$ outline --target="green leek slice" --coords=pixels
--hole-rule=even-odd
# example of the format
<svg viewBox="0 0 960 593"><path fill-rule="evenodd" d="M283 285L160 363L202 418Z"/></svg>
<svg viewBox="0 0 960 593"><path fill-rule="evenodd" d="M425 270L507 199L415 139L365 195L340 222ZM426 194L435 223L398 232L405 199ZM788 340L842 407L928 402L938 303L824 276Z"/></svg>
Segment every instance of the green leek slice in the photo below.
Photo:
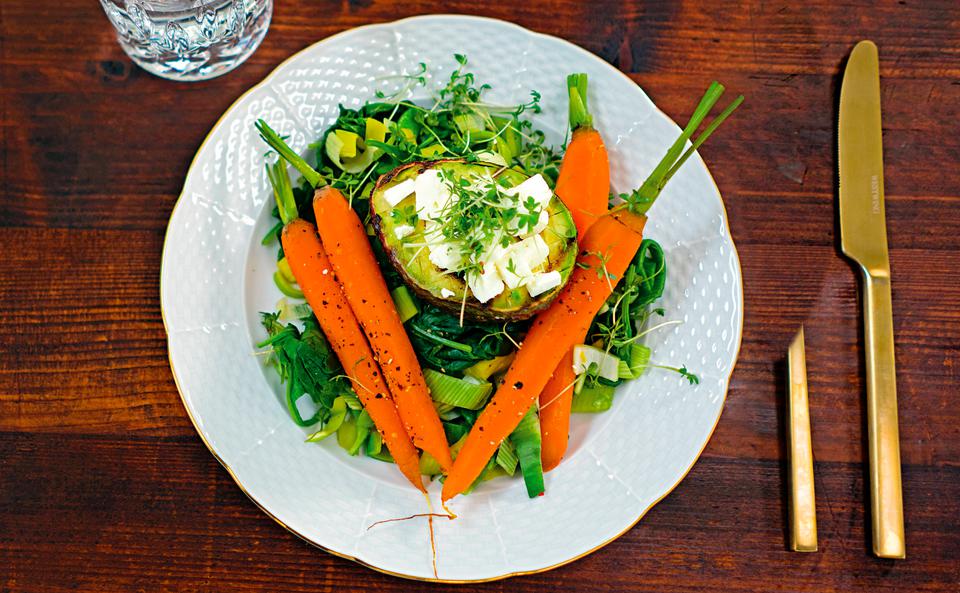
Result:
<svg viewBox="0 0 960 593"><path fill-rule="evenodd" d="M349 423L353 426L347 429L343 434L341 440L341 432L338 430L338 443L345 449L349 455L353 456L357 455L360 449L370 434L374 426L373 422L366 410L362 410L356 418ZM348 426L346 421L341 427L341 430Z"/></svg>
<svg viewBox="0 0 960 593"><path fill-rule="evenodd" d="M479 114L471 112L472 113L467 113L456 115L453 118L455 124L465 136L469 131L471 134L485 130L485 123L483 119Z"/></svg>
<svg viewBox="0 0 960 593"><path fill-rule="evenodd" d="M454 377L431 369L423 369L424 378L434 401L462 408L473 410L480 409L486 402L494 386L488 382L472 382Z"/></svg>
<svg viewBox="0 0 960 593"><path fill-rule="evenodd" d="M513 476L519 461L514 447L510 440L506 439L501 443L496 455L496 464L508 475Z"/></svg>
<svg viewBox="0 0 960 593"><path fill-rule="evenodd" d="M391 463L396 463L389 451L385 446L381 451L375 454L368 454L368 457L382 462Z"/></svg>
<svg viewBox="0 0 960 593"><path fill-rule="evenodd" d="M544 481L541 457L541 438L539 418L537 412L537 404L535 403L521 420L517 427L508 438L514 446L529 497L534 498L544 493Z"/></svg>
<svg viewBox="0 0 960 593"><path fill-rule="evenodd" d="M613 382L618 379L619 364L620 359L599 347L582 344L578 344L573 347L573 369L575 374L582 375L592 369L596 371L593 375L602 377Z"/></svg>
<svg viewBox="0 0 960 593"><path fill-rule="evenodd" d="M288 262L285 257L284 257L277 261L277 267L280 272L287 281L292 284L296 283L296 279Z"/></svg>
<svg viewBox="0 0 960 593"><path fill-rule="evenodd" d="M343 158L352 158L357 156L357 144L360 139L358 134L346 130L338 129L334 131L341 143L341 146L339 156Z"/></svg>
<svg viewBox="0 0 960 593"><path fill-rule="evenodd" d="M438 415L443 416L453 411L457 407L452 405L440 402L434 401L434 407L436 410Z"/></svg>
<svg viewBox="0 0 960 593"><path fill-rule="evenodd" d="M307 442L319 442L336 433L343 423L346 416L347 408L346 403L343 397L337 397L332 405L330 417L321 430L315 432L307 437Z"/></svg>
<svg viewBox="0 0 960 593"><path fill-rule="evenodd" d="M503 157L507 163L512 163L514 158L522 153L522 139L518 130L520 124L515 124L513 120L505 118L493 118L498 134L494 144L496 149Z"/></svg>
<svg viewBox="0 0 960 593"><path fill-rule="evenodd" d="M365 140L373 140L381 142L385 142L388 131L387 125L384 123L372 118L366 118L365 131Z"/></svg>
<svg viewBox="0 0 960 593"><path fill-rule="evenodd" d="M390 292L398 313L403 323L420 313L409 290L406 286L401 285Z"/></svg>
<svg viewBox="0 0 960 593"><path fill-rule="evenodd" d="M355 411L359 411L363 409L363 406L358 397L351 393L345 393L340 397L343 397L345 401L348 408Z"/></svg>
<svg viewBox="0 0 960 593"><path fill-rule="evenodd" d="M383 448L383 442L380 433L372 429L367 440L365 452L368 456L372 457L380 454Z"/></svg>
<svg viewBox="0 0 960 593"><path fill-rule="evenodd" d="M624 360L620 360L618 368L619 379L635 379L641 376L648 366L651 355L651 351L649 347L637 344L631 344L629 350L629 361Z"/></svg>
<svg viewBox="0 0 960 593"><path fill-rule="evenodd" d="M571 411L577 413L597 413L609 410L612 404L615 388L598 382L587 382L581 390L573 395Z"/></svg>
<svg viewBox="0 0 960 593"><path fill-rule="evenodd" d="M363 151L359 151L361 143L358 139L358 146L354 149L355 156L349 158L344 155L344 151L350 152L349 147L337 133L341 130L337 130L326 135L324 145L327 156L337 167L348 173L360 173L372 164L382 154L381 150L373 146L368 147L363 143Z"/></svg>
<svg viewBox="0 0 960 593"><path fill-rule="evenodd" d="M289 297L301 299L304 298L304 294L296 287L287 281L281 272L278 269L273 275L274 282L280 291L285 295Z"/></svg>
<svg viewBox="0 0 960 593"><path fill-rule="evenodd" d="M445 151L444 147L440 144L434 144L423 148L420 152L421 156L426 159L430 159L438 156L444 153Z"/></svg>
<svg viewBox="0 0 960 593"><path fill-rule="evenodd" d="M357 432L357 423L355 418L351 415L347 414L337 431L337 441L340 447L348 451L352 446L356 438Z"/></svg>
<svg viewBox="0 0 960 593"><path fill-rule="evenodd" d="M283 297L277 302L276 307L279 321L288 322L305 319L311 317L313 313L309 305L305 302L295 303L288 301L286 297Z"/></svg>

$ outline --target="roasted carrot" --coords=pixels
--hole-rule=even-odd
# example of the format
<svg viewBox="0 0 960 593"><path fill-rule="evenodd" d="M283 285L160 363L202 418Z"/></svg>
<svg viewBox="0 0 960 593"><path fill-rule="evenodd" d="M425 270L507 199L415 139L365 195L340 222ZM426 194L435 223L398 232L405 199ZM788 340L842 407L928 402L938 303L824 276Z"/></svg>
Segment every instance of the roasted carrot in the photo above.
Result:
<svg viewBox="0 0 960 593"><path fill-rule="evenodd" d="M572 349L569 349L561 359L539 397L541 440L541 460L544 473L558 466L564 455L568 444L570 416L576 376L573 371ZM582 342L585 336L581 336L577 342Z"/></svg>
<svg viewBox="0 0 960 593"><path fill-rule="evenodd" d="M587 107L587 74L570 74L567 79L569 98L569 120L572 136L564 155L556 187L556 194L571 212L581 241L589 226L608 210L610 179L608 155L601 136L592 124L592 116ZM543 471L549 471L558 465L567 449L570 414L575 376L572 370L572 351L568 353L556 368L551 379L540 395L540 418Z"/></svg>
<svg viewBox="0 0 960 593"><path fill-rule="evenodd" d="M419 455L402 423L380 369L375 360L362 330L333 274L331 265L313 225L301 219L294 219L284 227L281 236L282 246L292 271L332 348L337 355L357 394L381 435L382 439L402 472L415 487L425 492L419 468Z"/></svg>
<svg viewBox="0 0 960 593"><path fill-rule="evenodd" d="M444 502L461 493L474 482L504 438L511 433L548 383L558 363L586 335L595 316L611 294L640 247L647 211L659 195L664 185L687 159L732 112L744 100L741 95L717 117L696 139L689 149L686 144L723 92L723 86L714 82L708 89L683 132L641 187L625 197L625 203L598 218L586 231L580 244L580 256L568 283L551 306L536 317L501 385L476 421L443 486L441 498Z"/></svg>
<svg viewBox="0 0 960 593"><path fill-rule="evenodd" d="M555 192L570 211L578 231L578 239L582 239L585 232L608 208L610 188L610 175L607 151L599 132L593 128L591 115L587 107L587 74L570 74L567 79L569 98L569 121L572 132L571 139L567 146L561 165Z"/></svg>
<svg viewBox="0 0 960 593"><path fill-rule="evenodd" d="M392 394L399 415L415 445L432 455L446 473L452 465L452 459L443 428L427 387L417 358L379 268L361 220L338 189L327 186L316 190L314 208L321 240L336 273L337 279L371 346Z"/></svg>
<svg viewBox="0 0 960 593"><path fill-rule="evenodd" d="M568 283L551 307L536 317L504 379L503 383L476 421L443 486L441 498L445 501L460 493L472 484L502 441L509 435L543 390L561 359L586 334L595 316L632 260L642 240L642 229L645 217L622 212L617 215L603 215L590 228L581 243L581 261L590 268L575 267Z"/></svg>

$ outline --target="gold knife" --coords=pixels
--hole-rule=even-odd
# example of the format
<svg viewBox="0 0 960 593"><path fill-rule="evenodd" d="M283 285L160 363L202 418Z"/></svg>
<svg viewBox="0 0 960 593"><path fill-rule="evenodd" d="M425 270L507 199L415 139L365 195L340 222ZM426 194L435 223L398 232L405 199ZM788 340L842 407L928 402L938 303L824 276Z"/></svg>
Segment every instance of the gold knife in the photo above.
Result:
<svg viewBox="0 0 960 593"><path fill-rule="evenodd" d="M905 558L905 551L898 427L890 273L884 207L880 96L877 46L870 41L860 41L852 51L844 75L841 89L839 113L839 203L842 251L860 266L863 276L863 297L867 382L867 413L873 549L875 555L885 558Z"/></svg>

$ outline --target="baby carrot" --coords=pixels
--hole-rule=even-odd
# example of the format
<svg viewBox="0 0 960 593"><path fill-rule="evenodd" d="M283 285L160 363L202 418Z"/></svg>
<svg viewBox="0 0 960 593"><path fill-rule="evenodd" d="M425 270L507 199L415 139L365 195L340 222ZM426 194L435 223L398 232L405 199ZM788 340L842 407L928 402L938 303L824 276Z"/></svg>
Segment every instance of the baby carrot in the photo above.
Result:
<svg viewBox="0 0 960 593"><path fill-rule="evenodd" d="M569 118L572 135L563 157L557 182L555 192L570 211L578 231L578 238L581 239L588 228L600 216L607 211L610 189L610 176L608 156L601 136L592 124L592 117L587 108L587 74L572 74L568 76L569 108Z"/></svg>
<svg viewBox="0 0 960 593"><path fill-rule="evenodd" d="M589 226L608 209L610 182L608 155L601 136L592 124L592 117L587 107L587 74L572 74L568 76L569 118L572 136L564 155L556 187L556 193L571 212L581 241ZM540 396L540 418L543 470L548 471L559 465L567 446L574 377L572 369L572 353L568 353L556 368L551 379Z"/></svg>
<svg viewBox="0 0 960 593"><path fill-rule="evenodd" d="M331 346L336 353L357 394L381 435L382 439L402 472L415 487L424 492L419 466L419 455L404 427L392 400L390 393L359 324L334 276L331 265L313 225L297 217L283 228L281 239L284 252L293 273Z"/></svg>
<svg viewBox="0 0 960 593"><path fill-rule="evenodd" d="M452 465L452 459L444 431L424 379L420 365L380 270L361 221L339 190L328 186L316 190L314 208L320 236L350 307L356 315L379 362L399 413L414 444L432 455L446 472Z"/></svg>

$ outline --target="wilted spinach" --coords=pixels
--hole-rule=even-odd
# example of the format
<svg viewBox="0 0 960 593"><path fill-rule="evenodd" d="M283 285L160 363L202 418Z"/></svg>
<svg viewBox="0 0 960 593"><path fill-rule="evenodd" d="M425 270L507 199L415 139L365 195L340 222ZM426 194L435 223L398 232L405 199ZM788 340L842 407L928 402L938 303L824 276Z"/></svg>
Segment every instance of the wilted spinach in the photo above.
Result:
<svg viewBox="0 0 960 593"><path fill-rule="evenodd" d="M272 347L270 362L275 366L285 387L285 398L289 413L295 422L302 426L311 426L319 422L326 422L330 415L334 400L339 395L352 392L338 359L315 321L311 318L304 321L304 328L302 332L294 325L279 323L277 313L261 313L261 322L270 336L257 347ZM319 409L312 417L305 419L301 417L295 401L307 393Z"/></svg>
<svg viewBox="0 0 960 593"><path fill-rule="evenodd" d="M514 350L528 327L528 323L511 322L506 324L473 322L461 326L457 315L444 311L433 305L421 301L420 313L407 322L408 333L415 349L422 361L428 366L444 372L455 372L462 371L478 362L507 354Z"/></svg>

